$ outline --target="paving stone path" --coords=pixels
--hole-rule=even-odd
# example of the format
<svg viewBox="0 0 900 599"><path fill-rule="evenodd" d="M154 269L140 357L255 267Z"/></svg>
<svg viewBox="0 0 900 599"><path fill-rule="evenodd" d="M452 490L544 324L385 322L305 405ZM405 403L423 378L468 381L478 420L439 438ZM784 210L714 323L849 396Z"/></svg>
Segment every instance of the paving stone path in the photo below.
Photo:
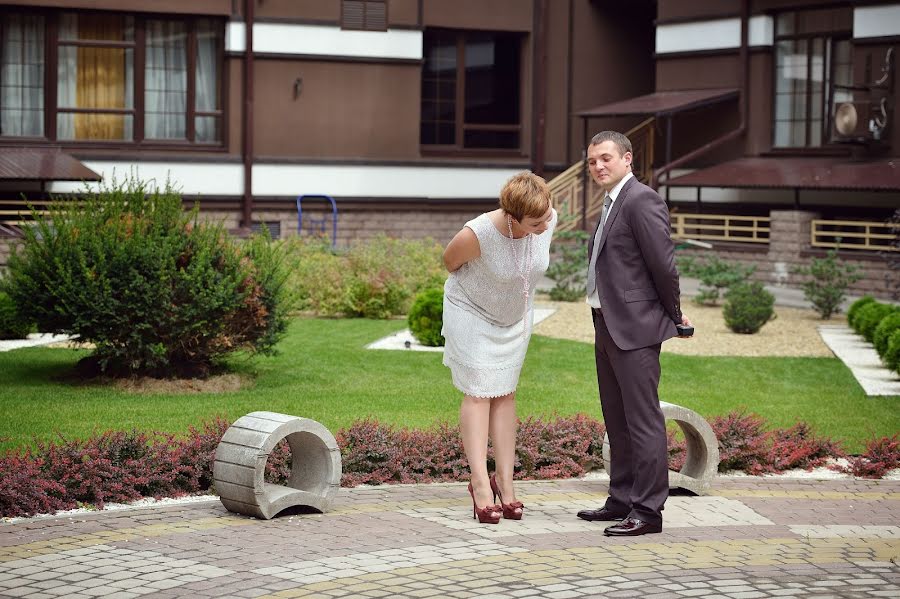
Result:
<svg viewBox="0 0 900 599"><path fill-rule="evenodd" d="M900 481L720 478L709 497L672 496L666 506L664 533L628 539L603 537L601 523L582 522L573 515L581 508L601 506L607 489L605 481L562 480L519 483L519 495L526 505L525 519L491 526L473 522L465 488L462 484L408 485L341 490L328 514L294 514L263 521L228 513L218 501L34 519L0 525L0 597L129 598L138 597L395 598L433 597L499 599L527 598L570 599L605 597L751 599L777 597L827 598L900 597Z"/></svg>

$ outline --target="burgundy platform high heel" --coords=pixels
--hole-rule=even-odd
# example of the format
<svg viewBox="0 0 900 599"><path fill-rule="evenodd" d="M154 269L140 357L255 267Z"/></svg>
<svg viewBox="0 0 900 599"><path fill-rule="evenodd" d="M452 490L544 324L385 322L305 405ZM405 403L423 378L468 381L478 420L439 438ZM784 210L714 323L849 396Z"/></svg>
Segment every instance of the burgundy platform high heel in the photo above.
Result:
<svg viewBox="0 0 900 599"><path fill-rule="evenodd" d="M491 475L490 480L491 488L494 495L494 501L496 501L499 496L503 517L506 519L521 520L523 515L524 505L521 501L510 502L509 504L503 503L499 487L496 481L495 475Z"/></svg>
<svg viewBox="0 0 900 599"><path fill-rule="evenodd" d="M490 505L483 508L477 507L474 496L474 491L471 483L469 483L468 490L472 498L473 504L473 517L478 519L479 523L498 524L500 520L501 507L497 505Z"/></svg>

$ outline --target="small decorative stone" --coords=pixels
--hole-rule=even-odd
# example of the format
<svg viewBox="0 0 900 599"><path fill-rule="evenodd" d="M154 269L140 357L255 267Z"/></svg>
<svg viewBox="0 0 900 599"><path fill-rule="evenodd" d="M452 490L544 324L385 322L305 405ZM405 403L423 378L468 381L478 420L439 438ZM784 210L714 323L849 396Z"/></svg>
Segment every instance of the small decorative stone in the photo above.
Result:
<svg viewBox="0 0 900 599"><path fill-rule="evenodd" d="M286 508L298 506L311 507L322 512L328 510L340 485L342 468L340 452L335 439L329 430L315 420L271 412L253 412L238 419L225 432L216 450L213 472L214 484L224 506L230 511L268 520ZM277 444L287 438L292 456L291 474L287 486L271 484L264 481L265 468L268 457Z"/></svg>

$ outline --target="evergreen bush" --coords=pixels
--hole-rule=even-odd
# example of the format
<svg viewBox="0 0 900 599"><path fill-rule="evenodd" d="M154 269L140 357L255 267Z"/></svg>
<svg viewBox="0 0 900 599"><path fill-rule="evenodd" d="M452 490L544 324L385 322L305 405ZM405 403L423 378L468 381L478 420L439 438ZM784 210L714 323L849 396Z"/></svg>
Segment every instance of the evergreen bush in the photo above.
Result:
<svg viewBox="0 0 900 599"><path fill-rule="evenodd" d="M694 299L697 303L707 305L716 305L724 291L747 280L756 270L756 266L742 266L741 264L722 260L715 255L711 255L705 261L699 262L692 256L680 255L678 261L678 270L685 276L699 278L701 283L698 295Z"/></svg>
<svg viewBox="0 0 900 599"><path fill-rule="evenodd" d="M296 296L298 308L323 316L344 316L374 318L387 318L407 313L416 294L427 288L442 286L447 274L441 261L442 247L432 240L407 240L390 238L383 234L369 240L357 241L348 248L335 250L320 240L294 238L287 242L289 260L292 266L289 284Z"/></svg>
<svg viewBox="0 0 900 599"><path fill-rule="evenodd" d="M895 306L875 301L862 307L859 311L856 318L857 331L868 341L873 343L875 330L883 318L899 309Z"/></svg>
<svg viewBox="0 0 900 599"><path fill-rule="evenodd" d="M586 280L586 267L588 263L587 249L588 233L579 229L557 231L554 235L553 243L551 249L553 255L545 276L556 283L549 293L550 299L557 301L576 301L583 300L586 294L585 284ZM558 218L562 223L573 219L561 214Z"/></svg>
<svg viewBox="0 0 900 599"><path fill-rule="evenodd" d="M433 288L421 292L416 298L411 308L407 319L410 330L414 337L422 344L426 346L441 346L445 345L445 338L441 335L442 325L443 301L443 290L439 288Z"/></svg>
<svg viewBox="0 0 900 599"><path fill-rule="evenodd" d="M873 343L879 356L883 357L888 348L889 339L895 330L900 330L900 311L894 311L883 318L879 324L877 325L873 334Z"/></svg>
<svg viewBox="0 0 900 599"><path fill-rule="evenodd" d="M197 208L186 214L180 196L170 185L150 191L146 183L130 178L84 195L76 201L54 202L45 216L34 211L35 226L26 229L23 250L11 255L3 286L25 317L34 321L42 331L78 335L81 341L95 344L94 353L80 364L84 374L171 376L204 376L229 353L240 350L270 354L286 329L285 270L280 248L263 237L240 244L228 236L222 225L199 223Z"/></svg>
<svg viewBox="0 0 900 599"><path fill-rule="evenodd" d="M26 337L33 329L33 325L21 316L14 300L6 293L0 291L0 339L21 339Z"/></svg>
<svg viewBox="0 0 900 599"><path fill-rule="evenodd" d="M793 271L797 274L810 277L802 285L805 298L812 303L814 309L825 320L832 315L840 312L840 306L846 297L848 288L862 277L857 267L841 262L837 256L837 249L829 249L825 258L811 258L810 265L797 268Z"/></svg>
<svg viewBox="0 0 900 599"><path fill-rule="evenodd" d="M856 320L860 311L863 307L876 301L874 297L866 295L862 297L851 304L847 312L847 317L848 325L857 332L859 332L856 324Z"/></svg>
<svg viewBox="0 0 900 599"><path fill-rule="evenodd" d="M894 371L900 374L900 329L892 333L888 340L888 347L885 353L882 357L882 360L889 370Z"/></svg>
<svg viewBox="0 0 900 599"><path fill-rule="evenodd" d="M774 318L774 295L764 289L763 285L758 282L748 282L733 286L726 294L726 302L723 309L725 322L729 329L736 333L751 334L758 332L763 325Z"/></svg>

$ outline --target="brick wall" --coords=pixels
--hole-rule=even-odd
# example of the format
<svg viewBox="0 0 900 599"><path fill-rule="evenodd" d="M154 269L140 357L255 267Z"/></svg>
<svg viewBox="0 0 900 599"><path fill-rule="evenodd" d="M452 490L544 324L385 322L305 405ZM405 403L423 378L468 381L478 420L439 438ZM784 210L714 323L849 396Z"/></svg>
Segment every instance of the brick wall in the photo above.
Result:
<svg viewBox="0 0 900 599"><path fill-rule="evenodd" d="M810 247L810 222L819 215L811 212L786 210L776 210L771 213L770 244L714 244L714 251L720 259L757 267L753 278L768 284L799 286L803 279L791 271L798 266L808 265L812 256L823 257L825 252ZM338 225L338 245L344 247L352 241L369 239L381 233L401 238L419 238L430 237L442 245L446 244L465 222L492 207L481 206L470 209L444 208L438 210L393 208L382 210L367 208L340 210ZM878 298L889 299L900 286L900 272L889 269L887 257L869 253L863 254L851 251L842 251L839 258L858 267L864 277L850 289L853 295L870 294ZM262 210L254 214L254 221L276 222L280 223L282 238L296 234L297 218L295 210ZM238 211L201 211L202 218L221 222L229 229L238 228L240 217ZM0 238L0 267L5 266L14 239ZM321 218L325 213L319 209L304 210L305 218ZM696 256L708 255L711 251L692 249L678 251ZM330 237L331 223L329 212L326 227Z"/></svg>
<svg viewBox="0 0 900 599"><path fill-rule="evenodd" d="M338 216L337 245L343 247L356 240L366 240L381 234L402 238L431 238L445 245L462 227L469 220L484 211L477 208L473 210L450 209L440 210L410 209L391 209L380 211L368 209L341 209ZM282 238L297 235L297 214L295 210L264 210L254 212L254 222L279 223ZM331 212L304 209L304 235L311 235L310 223L325 218L325 231L330 239L332 229ZM222 221L228 229L238 228L240 217L236 212L211 211L201 213L203 218Z"/></svg>

